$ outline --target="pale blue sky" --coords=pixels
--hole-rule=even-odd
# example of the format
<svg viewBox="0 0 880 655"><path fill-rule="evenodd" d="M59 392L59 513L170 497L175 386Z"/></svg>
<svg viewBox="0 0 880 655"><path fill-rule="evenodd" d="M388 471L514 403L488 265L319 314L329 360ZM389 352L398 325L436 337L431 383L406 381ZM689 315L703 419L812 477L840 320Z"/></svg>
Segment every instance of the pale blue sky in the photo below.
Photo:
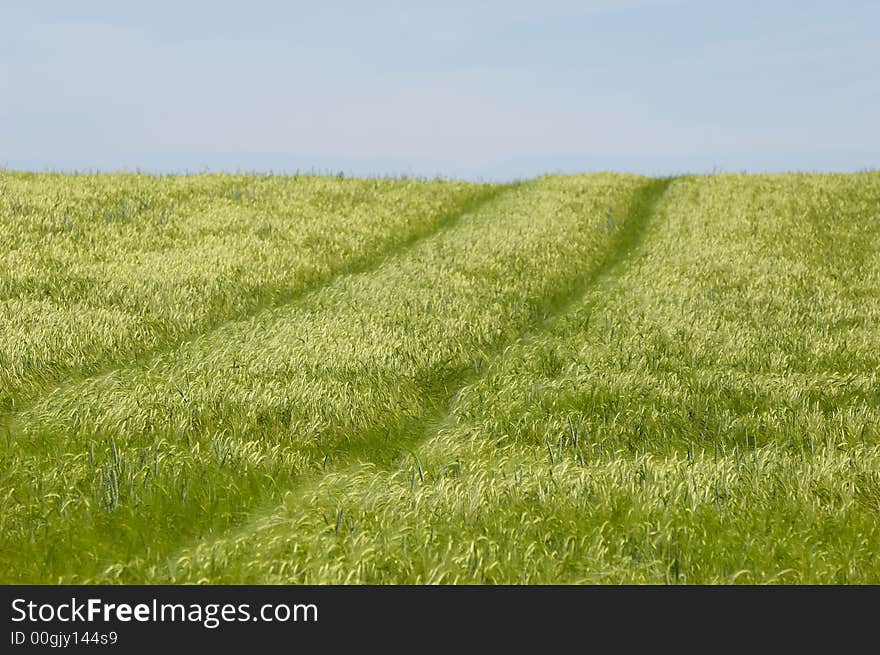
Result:
<svg viewBox="0 0 880 655"><path fill-rule="evenodd" d="M697 2L666 0L399 2L162 1L75 1L0 3L0 167L37 170L145 170L159 172L212 170L337 171L361 175L408 175L506 179L556 171L623 170L652 174L707 171L854 170L880 168L880 2L863 0Z"/></svg>

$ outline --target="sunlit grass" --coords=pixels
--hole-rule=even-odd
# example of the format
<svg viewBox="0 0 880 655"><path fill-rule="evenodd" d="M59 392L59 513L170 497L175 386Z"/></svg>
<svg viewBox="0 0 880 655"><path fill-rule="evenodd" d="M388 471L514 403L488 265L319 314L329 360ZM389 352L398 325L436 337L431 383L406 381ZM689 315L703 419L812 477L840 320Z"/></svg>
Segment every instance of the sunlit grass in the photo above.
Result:
<svg viewBox="0 0 880 655"><path fill-rule="evenodd" d="M30 307L0 319L0 358L6 365L0 397L11 409L0 429L0 569L5 582L660 582L877 582L880 577L880 380L880 176L724 176L653 180L629 176L548 177L508 188L427 182L206 176L187 179L40 177L2 174L2 219L16 229L16 253L0 269L6 307ZM102 276L51 275L52 240L40 241L38 233L63 235L57 249L78 270L100 270ZM49 207L65 190L80 219L60 223ZM164 198L179 211L171 227L160 220ZM39 253L28 269L16 264L26 251Z"/></svg>

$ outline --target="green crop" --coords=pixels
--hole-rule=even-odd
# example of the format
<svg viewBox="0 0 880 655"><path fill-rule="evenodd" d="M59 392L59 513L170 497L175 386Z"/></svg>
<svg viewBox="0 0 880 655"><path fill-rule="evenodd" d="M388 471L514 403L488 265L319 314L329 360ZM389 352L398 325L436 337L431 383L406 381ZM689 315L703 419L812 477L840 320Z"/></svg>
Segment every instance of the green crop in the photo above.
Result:
<svg viewBox="0 0 880 655"><path fill-rule="evenodd" d="M11 245L0 260L0 446L0 579L4 582L257 582L262 583L879 582L880 572L880 175L711 176L656 180L624 175L554 176L503 186L443 182L230 176L59 176L0 173L0 221Z"/></svg>

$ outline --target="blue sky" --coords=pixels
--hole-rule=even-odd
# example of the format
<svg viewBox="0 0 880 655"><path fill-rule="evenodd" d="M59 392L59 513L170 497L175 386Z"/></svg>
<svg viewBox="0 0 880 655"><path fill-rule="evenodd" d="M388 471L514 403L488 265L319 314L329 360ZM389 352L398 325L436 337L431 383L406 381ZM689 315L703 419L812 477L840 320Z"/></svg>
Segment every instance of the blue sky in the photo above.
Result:
<svg viewBox="0 0 880 655"><path fill-rule="evenodd" d="M621 170L652 174L713 171L856 170L880 167L880 1L702 2L651 0L409 2L190 2L163 0L132 2L5 2L0 9L0 167L31 170L264 171L339 171L360 175L437 175L475 179L508 179L550 172Z"/></svg>

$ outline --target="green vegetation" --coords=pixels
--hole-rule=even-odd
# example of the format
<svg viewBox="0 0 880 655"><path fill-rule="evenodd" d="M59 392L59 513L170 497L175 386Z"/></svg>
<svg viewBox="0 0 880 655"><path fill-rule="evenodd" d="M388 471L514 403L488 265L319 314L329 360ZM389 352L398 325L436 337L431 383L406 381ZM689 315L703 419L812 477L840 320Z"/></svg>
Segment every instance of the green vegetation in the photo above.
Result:
<svg viewBox="0 0 880 655"><path fill-rule="evenodd" d="M503 189L456 183L421 184L413 181L342 180L313 177L285 178L211 175L194 177L82 176L5 174L0 178L4 247L0 263L0 409L60 382L99 373L140 355L172 347L174 343L262 309L284 303L339 274L369 269L398 249L448 225L462 213L471 211Z"/></svg>
<svg viewBox="0 0 880 655"><path fill-rule="evenodd" d="M0 257L0 572L1 582L267 582L271 583L654 582L880 582L880 175L711 176L656 180L625 175L553 176L515 185L239 176L60 176L1 173L0 224L11 245Z"/></svg>

